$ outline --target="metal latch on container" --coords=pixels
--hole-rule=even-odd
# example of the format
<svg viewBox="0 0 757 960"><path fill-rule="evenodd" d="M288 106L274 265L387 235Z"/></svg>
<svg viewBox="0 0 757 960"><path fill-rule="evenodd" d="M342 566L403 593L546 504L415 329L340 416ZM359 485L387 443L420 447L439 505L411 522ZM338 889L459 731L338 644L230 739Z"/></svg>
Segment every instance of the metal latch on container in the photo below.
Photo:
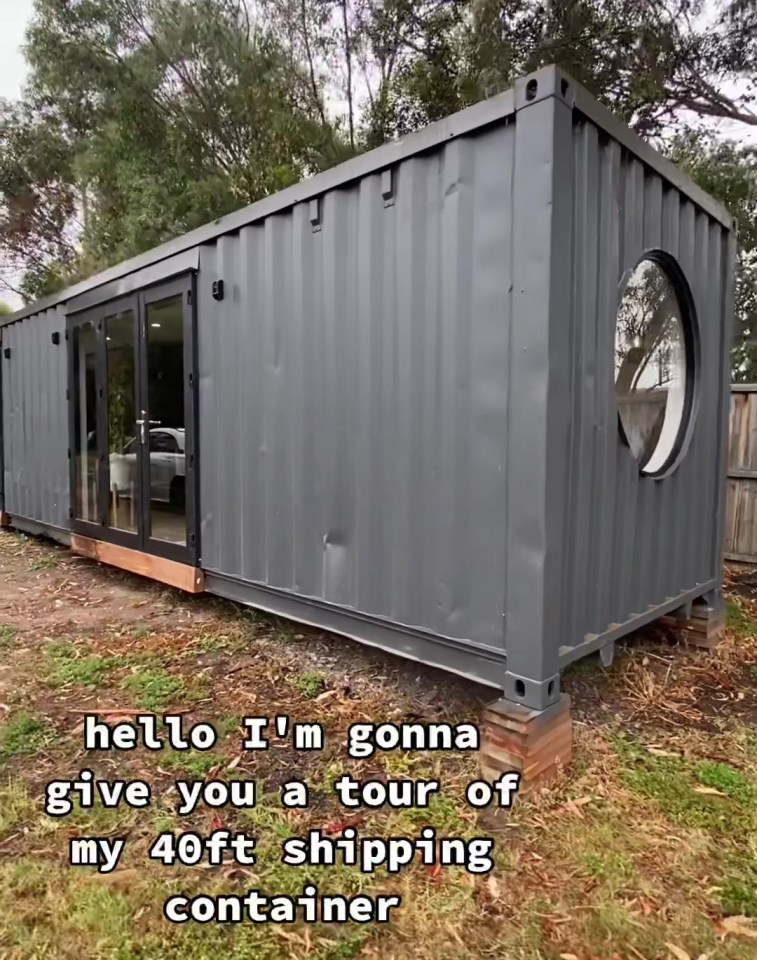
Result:
<svg viewBox="0 0 757 960"><path fill-rule="evenodd" d="M381 190L385 208L393 206L395 197L394 188L394 181L393 170L390 168L382 171L381 180Z"/></svg>
<svg viewBox="0 0 757 960"><path fill-rule="evenodd" d="M313 232L319 232L321 229L321 198L315 198L310 201L309 208L309 217Z"/></svg>

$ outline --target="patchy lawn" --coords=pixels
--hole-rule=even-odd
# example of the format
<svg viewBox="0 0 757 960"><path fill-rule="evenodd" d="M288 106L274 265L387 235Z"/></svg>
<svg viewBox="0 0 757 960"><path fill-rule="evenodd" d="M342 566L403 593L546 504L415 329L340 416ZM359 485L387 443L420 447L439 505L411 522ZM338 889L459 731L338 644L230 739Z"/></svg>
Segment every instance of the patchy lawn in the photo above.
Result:
<svg viewBox="0 0 757 960"><path fill-rule="evenodd" d="M349 760L344 746L346 731L353 721L472 720L490 692L430 669L208 598L190 598L71 556L60 548L3 531L0 537L0 955L5 960L269 960L374 958L378 960L500 960L697 960L701 957L752 960L757 954L757 600L743 574L734 574L727 640L715 654L684 650L654 629L622 647L610 671L593 659L570 670L565 684L574 697L577 755L568 776L513 812L473 811L462 802L463 785L477 774L471 755L379 753L368 760ZM329 785L344 771L360 778L437 776L444 790L427 811L361 811L360 829L372 835L414 836L427 822L447 834L496 837L496 870L475 877L456 867L439 871L416 864L396 876L363 874L344 866L292 869L277 860L280 840L313 827L338 827L346 814L334 801ZM253 886L275 893L299 892L312 879L324 893L400 892L404 900L389 926L170 925L161 917L162 902L174 891L243 893ZM222 736L210 753L172 751L86 754L81 745L83 712L111 710L111 716L166 709L187 711L188 719L212 721ZM145 858L150 842L161 830L194 829L207 834L219 825L258 836L258 862L254 867L168 868ZM144 778L154 786L150 810L93 808L56 821L41 812L44 784L52 778L74 777L85 766L101 777ZM282 741L264 752L240 752L240 716L279 714L323 723L328 741L323 753L296 753ZM259 805L249 812L199 808L185 819L176 815L175 777L255 778L259 785ZM76 834L128 837L125 858L111 875L67 866L68 839ZM308 810L285 810L274 799L283 781L306 778L312 791Z"/></svg>

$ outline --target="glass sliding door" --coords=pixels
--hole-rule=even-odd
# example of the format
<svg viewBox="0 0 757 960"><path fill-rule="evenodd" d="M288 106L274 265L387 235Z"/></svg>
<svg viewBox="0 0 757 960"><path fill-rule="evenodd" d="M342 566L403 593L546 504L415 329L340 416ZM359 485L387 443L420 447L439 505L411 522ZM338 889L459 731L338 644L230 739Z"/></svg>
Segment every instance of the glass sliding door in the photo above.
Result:
<svg viewBox="0 0 757 960"><path fill-rule="evenodd" d="M188 563L197 562L194 447L196 399L191 278L162 284L71 316L68 320L72 530L83 535Z"/></svg>
<svg viewBox="0 0 757 960"><path fill-rule="evenodd" d="M106 366L106 413L108 456L106 464L108 476L108 523L111 528L136 535L139 531L140 489L138 435L136 310L130 307L107 315L104 320Z"/></svg>
<svg viewBox="0 0 757 960"><path fill-rule="evenodd" d="M152 539L185 546L187 542L186 483L186 435L184 299L181 293L145 303L146 374L145 378L146 400L145 408L149 416L149 530Z"/></svg>

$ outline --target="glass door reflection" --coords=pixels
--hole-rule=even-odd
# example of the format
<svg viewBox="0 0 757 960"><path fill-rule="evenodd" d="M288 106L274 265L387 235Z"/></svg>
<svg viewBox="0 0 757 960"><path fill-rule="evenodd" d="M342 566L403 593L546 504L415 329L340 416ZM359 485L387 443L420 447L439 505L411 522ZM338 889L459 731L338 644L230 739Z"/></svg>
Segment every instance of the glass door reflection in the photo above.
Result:
<svg viewBox="0 0 757 960"><path fill-rule="evenodd" d="M135 312L131 307L105 317L107 442L108 446L108 521L111 528L137 535L139 527L140 492L139 443L137 423L136 344Z"/></svg>
<svg viewBox="0 0 757 960"><path fill-rule="evenodd" d="M196 377L194 369L194 325L191 278L186 277L168 281L83 310L68 318L69 433L72 530L78 534L183 563L196 563L198 549L194 471L194 433L196 417Z"/></svg>
<svg viewBox="0 0 757 960"><path fill-rule="evenodd" d="M99 449L97 395L97 335L94 322L88 321L74 326L72 332L73 348L73 381L74 485L73 512L76 519L93 523L99 523L98 500L99 489L98 476Z"/></svg>
<svg viewBox="0 0 757 960"><path fill-rule="evenodd" d="M142 416L147 419L149 456L148 472L149 508L149 536L154 539L184 546L187 542L185 379L184 300L182 294L146 303L145 316L146 362L146 396Z"/></svg>

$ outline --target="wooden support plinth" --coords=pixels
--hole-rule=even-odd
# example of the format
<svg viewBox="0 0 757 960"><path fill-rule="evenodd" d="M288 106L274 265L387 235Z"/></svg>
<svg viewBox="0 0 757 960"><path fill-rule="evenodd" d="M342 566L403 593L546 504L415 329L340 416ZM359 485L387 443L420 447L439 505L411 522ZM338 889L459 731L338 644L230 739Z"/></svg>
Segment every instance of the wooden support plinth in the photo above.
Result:
<svg viewBox="0 0 757 960"><path fill-rule="evenodd" d="M204 572L198 568L113 544L72 534L71 539L71 550L76 554L147 577L193 594L204 592Z"/></svg>
<svg viewBox="0 0 757 960"><path fill-rule="evenodd" d="M0 511L0 528L9 527L11 518L6 512Z"/></svg>
<svg viewBox="0 0 757 960"><path fill-rule="evenodd" d="M708 649L714 649L723 637L725 630L726 614L724 605L711 606L703 603L695 603L692 607L690 619L679 619L669 616L661 618L660 623L678 635L679 639L690 645Z"/></svg>
<svg viewBox="0 0 757 960"><path fill-rule="evenodd" d="M572 721L569 695L563 693L558 702L542 711L529 709L503 699L488 705L483 711L481 721L480 763L483 777L494 782L505 772L516 771L521 774L521 794L547 782L571 762L572 754Z"/></svg>

